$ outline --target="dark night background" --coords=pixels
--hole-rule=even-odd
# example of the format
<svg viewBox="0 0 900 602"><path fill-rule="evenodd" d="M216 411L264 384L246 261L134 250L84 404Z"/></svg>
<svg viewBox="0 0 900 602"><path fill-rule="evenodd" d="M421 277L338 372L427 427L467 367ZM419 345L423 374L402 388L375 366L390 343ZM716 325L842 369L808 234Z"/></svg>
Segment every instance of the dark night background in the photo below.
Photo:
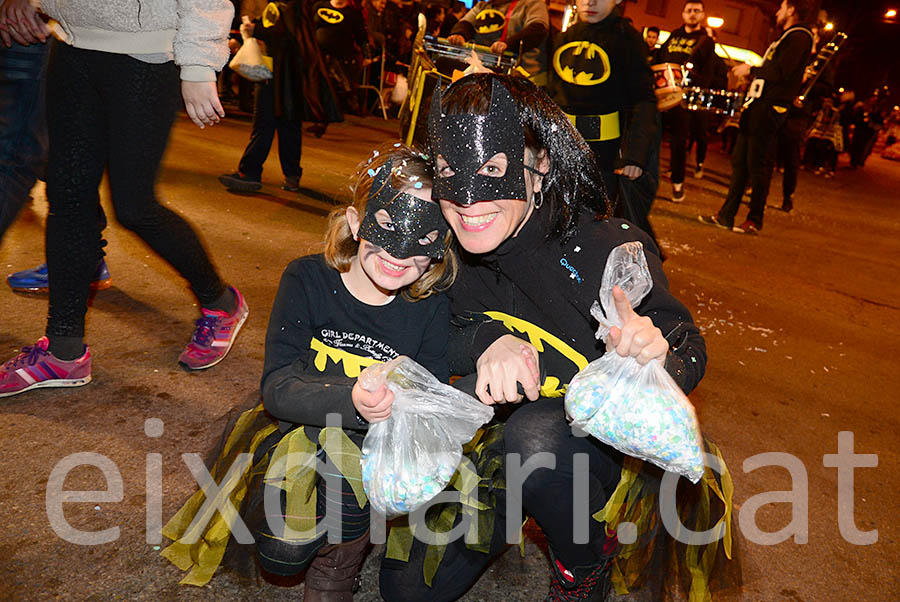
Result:
<svg viewBox="0 0 900 602"><path fill-rule="evenodd" d="M900 65L898 47L900 40L900 19L887 20L884 16L887 10L892 8L900 12L900 0L821 0L818 5L828 14L828 21L834 23L834 31L844 31L849 37L835 59L836 74L835 79L836 86L855 91L858 100L866 98L877 88L889 85L891 105L900 104Z"/></svg>

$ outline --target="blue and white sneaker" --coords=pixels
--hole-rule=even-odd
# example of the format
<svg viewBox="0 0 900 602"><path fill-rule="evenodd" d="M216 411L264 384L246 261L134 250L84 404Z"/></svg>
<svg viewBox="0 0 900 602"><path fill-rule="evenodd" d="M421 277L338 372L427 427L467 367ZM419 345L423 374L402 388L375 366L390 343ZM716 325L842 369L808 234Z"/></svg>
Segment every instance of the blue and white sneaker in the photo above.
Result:
<svg viewBox="0 0 900 602"><path fill-rule="evenodd" d="M14 292L34 293L47 292L49 287L48 280L48 271L47 264L41 264L35 268L21 271L8 275L7 282ZM92 290L104 290L111 287L111 277L105 260L101 260L90 286Z"/></svg>

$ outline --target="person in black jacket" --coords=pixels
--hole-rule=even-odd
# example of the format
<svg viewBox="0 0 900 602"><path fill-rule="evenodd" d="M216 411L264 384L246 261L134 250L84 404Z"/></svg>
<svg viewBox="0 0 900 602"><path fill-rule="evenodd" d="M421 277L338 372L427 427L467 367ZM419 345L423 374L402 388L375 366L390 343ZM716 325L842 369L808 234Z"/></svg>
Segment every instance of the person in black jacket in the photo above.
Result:
<svg viewBox="0 0 900 602"><path fill-rule="evenodd" d="M684 5L682 14L683 25L673 31L656 53L656 64L675 63L683 66L690 85L709 89L716 65L715 43L708 33L705 26L706 17L703 0L688 0ZM671 161L672 202L684 201L684 184L689 135L693 135L698 145L696 176L702 178L705 155L708 117L703 111L692 111L676 106L664 112L664 125L669 129Z"/></svg>
<svg viewBox="0 0 900 602"><path fill-rule="evenodd" d="M786 117L788 108L800 91L803 73L813 47L813 33L803 24L810 15L811 5L808 0L783 0L776 16L776 22L784 33L768 47L761 67L752 68L747 64L737 65L732 71L739 78L753 76L741 118L739 134L732 154L732 172L728 194L718 213L711 216L699 216L700 221L740 233L757 234L763 226L763 216L773 168L776 136ZM733 224L748 180L752 187L750 209L746 220L738 227Z"/></svg>
<svg viewBox="0 0 900 602"><path fill-rule="evenodd" d="M653 236L648 217L657 188L660 134L652 74L647 64L647 50L638 31L615 8L623 0L577 0L578 22L556 37L548 71L547 92L569 117L593 151L605 185L616 209L615 214L631 221Z"/></svg>
<svg viewBox="0 0 900 602"><path fill-rule="evenodd" d="M639 229L602 211L598 220L586 207L603 207L604 200L591 152L567 118L547 95L523 78L481 73L462 78L433 100L429 131L435 174L432 191L458 241L461 268L450 292L452 321L450 351L451 373L465 375L455 385L471 389L484 404L513 404L501 438L508 458L517 453L521 462L543 452L554 454L555 468L540 468L529 475L520 489L491 488L497 499L493 527L482 550L470 548L461 538L447 544L431 581L422 572L428 565L425 543L413 541L407 563L389 555L382 563L381 592L386 601L455 600L467 590L507 542L507 519L517 534L520 522L506 514L511 507L523 508L545 532L551 553L551 600L603 600L609 585L609 561L615 544L599 522L586 515L600 510L621 479L623 455L593 438L574 436L565 416L563 396L570 379L589 362L608 352L637 358L638 363L660 362L685 392L692 390L703 376L706 364L706 346L686 307L669 292L655 243ZM616 302L625 327L613 332L609 348L595 340L590 305L596 300L607 256L614 247L629 241L641 241L655 285L635 312L620 293ZM573 487L576 480L588 488L589 507L576 510ZM590 469L583 472L574 469L576 454L588 455ZM574 533L573 521L582 520L587 532Z"/></svg>

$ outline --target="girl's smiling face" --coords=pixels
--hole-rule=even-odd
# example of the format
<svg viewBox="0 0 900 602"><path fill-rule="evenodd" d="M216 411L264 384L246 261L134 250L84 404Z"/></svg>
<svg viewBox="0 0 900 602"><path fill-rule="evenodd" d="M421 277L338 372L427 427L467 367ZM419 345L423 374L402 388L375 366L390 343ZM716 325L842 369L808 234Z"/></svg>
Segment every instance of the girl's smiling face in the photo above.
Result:
<svg viewBox="0 0 900 602"><path fill-rule="evenodd" d="M398 291L418 280L426 271L431 263L431 258L425 255L417 255L402 259L396 258L379 246L360 238L358 252L352 263L349 271L342 274L342 279L349 290L357 299L372 305L381 305L390 301ZM361 218L355 208L349 207L346 214L348 224L354 237L358 236ZM431 187L423 187L418 189L409 188L402 191L417 197L424 202L431 202ZM378 225L388 231L394 230L391 218L387 211L381 209L375 215ZM439 234L436 229L417 242L423 246L430 244L438 238Z"/></svg>

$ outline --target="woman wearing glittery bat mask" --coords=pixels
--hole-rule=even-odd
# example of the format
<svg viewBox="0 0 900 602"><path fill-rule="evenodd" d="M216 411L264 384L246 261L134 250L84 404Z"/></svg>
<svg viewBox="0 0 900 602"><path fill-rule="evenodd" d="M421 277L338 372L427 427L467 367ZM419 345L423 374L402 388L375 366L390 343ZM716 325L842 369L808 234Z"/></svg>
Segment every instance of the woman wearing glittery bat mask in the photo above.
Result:
<svg viewBox="0 0 900 602"><path fill-rule="evenodd" d="M670 294L655 243L643 232L625 221L609 218L606 197L590 151L563 113L537 87L520 78L479 73L458 80L433 101L429 126L430 151L435 169L432 192L457 239L461 269L450 292L453 326L451 337L451 372L465 376L456 385L468 384L484 404L511 404L503 431L482 438L475 463L481 478L477 501L493 508L491 533L479 532L479 542L451 541L440 556L420 541L398 536L381 566L381 594L387 600L456 600L473 584L490 561L518 538L521 512L535 519L548 539L551 561L551 586L547 600L604 600L610 585L610 566L619 548L613 527L592 518L626 479L622 454L590 437L575 437L567 422L563 402L566 384L580 369L606 352L635 357L639 363L661 362L685 393L693 389L705 374L706 346L686 307ZM588 312L598 293L606 258L612 249L628 241L642 242L655 286L635 311L617 288L615 304L625 326L613 329L608 349L595 339L596 322ZM518 467L540 451L552 454L554 468L537 468L523 481L511 473L513 453ZM487 476L481 470L494 465L487 457L506 452L506 465ZM589 468L575 467L578 454L589 457ZM644 544L653 535L636 520Z"/></svg>

